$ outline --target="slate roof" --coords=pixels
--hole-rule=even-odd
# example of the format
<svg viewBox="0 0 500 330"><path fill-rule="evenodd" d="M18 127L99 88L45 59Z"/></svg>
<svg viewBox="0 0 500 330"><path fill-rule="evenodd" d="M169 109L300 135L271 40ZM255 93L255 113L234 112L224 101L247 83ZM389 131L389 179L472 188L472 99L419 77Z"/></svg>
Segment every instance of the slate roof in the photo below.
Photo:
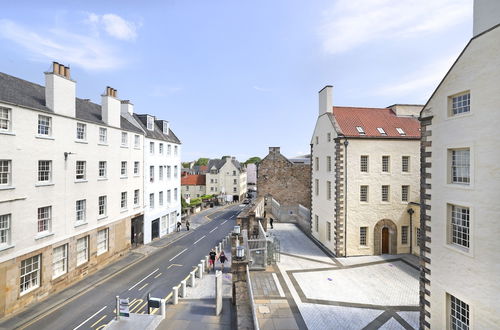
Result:
<svg viewBox="0 0 500 330"><path fill-rule="evenodd" d="M43 111L54 113L52 110L45 106L45 87L4 73L0 72L0 101L26 107L32 108ZM101 106L85 99L76 98L76 119L79 119L107 126L102 120ZM144 134L143 130L135 125L131 124L129 120L125 119L122 114L121 119L121 128L126 130Z"/></svg>
<svg viewBox="0 0 500 330"><path fill-rule="evenodd" d="M206 176L204 175L186 175L188 176L183 176L181 179L181 185L206 185Z"/></svg>
<svg viewBox="0 0 500 330"><path fill-rule="evenodd" d="M420 139L420 123L416 117L397 116L390 108L371 108L349 107L343 107L333 106L333 116L340 129L340 134L349 137L374 138L391 138L416 139ZM360 134L357 129L356 126L360 126L365 130L365 135ZM395 128L401 128L405 133L405 135L401 135ZM380 133L376 128L381 128L385 131L386 135Z"/></svg>
<svg viewBox="0 0 500 330"><path fill-rule="evenodd" d="M210 159L207 165L209 172L215 165L215 169L220 170L226 162L226 159ZM232 159L231 160L231 161L236 168L241 171L241 165L239 161Z"/></svg>
<svg viewBox="0 0 500 330"><path fill-rule="evenodd" d="M147 137L153 139L161 140L173 143L181 144L181 142L174 133L170 127L169 129L169 134L164 134L163 131L162 120L154 120L154 129L155 130L151 131L147 129L147 114L133 114L134 118L139 124Z"/></svg>

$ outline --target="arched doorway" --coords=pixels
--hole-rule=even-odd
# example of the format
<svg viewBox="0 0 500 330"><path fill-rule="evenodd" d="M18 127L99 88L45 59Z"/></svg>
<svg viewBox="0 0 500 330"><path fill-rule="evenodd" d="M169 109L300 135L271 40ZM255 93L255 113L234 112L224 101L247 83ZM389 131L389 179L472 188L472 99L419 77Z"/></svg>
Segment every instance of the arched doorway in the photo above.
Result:
<svg viewBox="0 0 500 330"><path fill-rule="evenodd" d="M374 231L374 255L387 254L397 254L397 227L394 222L388 219L383 219L378 222L375 226Z"/></svg>

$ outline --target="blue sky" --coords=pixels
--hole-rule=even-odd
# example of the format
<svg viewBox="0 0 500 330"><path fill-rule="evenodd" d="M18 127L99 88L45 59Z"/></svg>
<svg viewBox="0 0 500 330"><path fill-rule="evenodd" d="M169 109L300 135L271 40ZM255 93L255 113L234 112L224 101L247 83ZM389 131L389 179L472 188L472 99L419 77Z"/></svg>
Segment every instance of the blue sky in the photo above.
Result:
<svg viewBox="0 0 500 330"><path fill-rule="evenodd" d="M100 96L108 85L118 90L118 98L131 100L137 113L149 113L171 122L171 126L183 143L183 160L232 155L243 161L252 156L266 156L269 146L281 146L282 153L290 157L307 153L318 110L317 92L326 84L334 85L334 105L382 107L397 103L424 103L472 35L472 0L374 0L302 1L297 0L251 1L190 1L186 0L158 1L87 1L29 1L4 2L0 14L0 71L40 84L44 83L43 72L48 70L52 60L71 66L73 79L77 80L77 96L100 102Z"/></svg>

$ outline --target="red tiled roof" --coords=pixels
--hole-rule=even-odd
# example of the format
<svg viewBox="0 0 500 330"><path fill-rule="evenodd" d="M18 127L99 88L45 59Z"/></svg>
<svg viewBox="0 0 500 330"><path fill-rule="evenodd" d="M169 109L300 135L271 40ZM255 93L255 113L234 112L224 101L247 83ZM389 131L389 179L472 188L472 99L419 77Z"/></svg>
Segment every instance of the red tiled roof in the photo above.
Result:
<svg viewBox="0 0 500 330"><path fill-rule="evenodd" d="M186 175L188 176L183 176L181 179L181 185L205 185L206 183L206 176L204 175Z"/></svg>
<svg viewBox="0 0 500 330"><path fill-rule="evenodd" d="M200 171L203 172L207 172L208 170L208 166L207 165L204 165L200 166Z"/></svg>
<svg viewBox="0 0 500 330"><path fill-rule="evenodd" d="M375 137L404 138L420 138L420 124L417 118L411 117L398 117L390 108L369 108L347 107L341 107L333 106L333 114L340 127L341 131L345 136L352 137L366 137L371 138ZM361 135L355 127L360 126L364 129L366 135ZM395 128L401 128L405 133L405 135L401 135ZM376 128L382 128L387 135L382 135Z"/></svg>

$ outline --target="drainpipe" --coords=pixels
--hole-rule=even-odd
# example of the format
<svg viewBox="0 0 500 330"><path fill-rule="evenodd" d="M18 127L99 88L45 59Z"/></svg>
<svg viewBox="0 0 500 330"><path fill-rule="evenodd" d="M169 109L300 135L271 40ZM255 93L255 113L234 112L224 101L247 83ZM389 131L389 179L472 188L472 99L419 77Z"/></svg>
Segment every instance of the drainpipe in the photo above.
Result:
<svg viewBox="0 0 500 330"><path fill-rule="evenodd" d="M344 225L344 257L347 257L347 149L349 142L346 138L344 141L345 150L344 167L344 176L345 174L344 181L344 218L345 216Z"/></svg>
<svg viewBox="0 0 500 330"><path fill-rule="evenodd" d="M407 211L410 217L410 248L410 254L412 254L412 236L413 238L412 231L412 227L413 229L412 222L412 215L414 214L414 210L411 208L410 207Z"/></svg>

